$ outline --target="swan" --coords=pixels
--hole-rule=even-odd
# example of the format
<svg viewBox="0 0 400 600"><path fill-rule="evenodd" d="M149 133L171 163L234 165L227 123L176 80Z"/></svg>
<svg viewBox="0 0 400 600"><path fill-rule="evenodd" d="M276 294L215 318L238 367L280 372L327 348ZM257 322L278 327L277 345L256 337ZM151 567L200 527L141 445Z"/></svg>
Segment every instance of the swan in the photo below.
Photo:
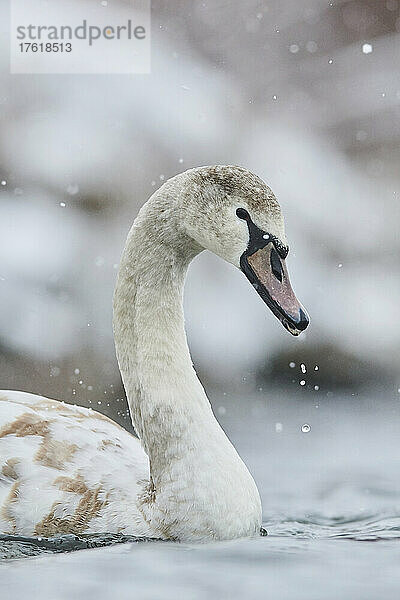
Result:
<svg viewBox="0 0 400 600"><path fill-rule="evenodd" d="M113 325L117 357L137 438L105 416L92 410L20 391L0 391L0 533L32 536L50 536L63 533L120 533L172 540L197 541L230 539L259 534L262 514L259 492L250 473L215 418L204 390L195 373L186 341L182 303L184 281L189 262L205 248L243 271L260 296L289 332L296 336L308 326L310 319L292 291L285 262L288 250L280 207L272 191L259 177L242 167L217 165L195 168L174 176L162 185L142 207L128 235L120 264L114 296Z"/></svg>

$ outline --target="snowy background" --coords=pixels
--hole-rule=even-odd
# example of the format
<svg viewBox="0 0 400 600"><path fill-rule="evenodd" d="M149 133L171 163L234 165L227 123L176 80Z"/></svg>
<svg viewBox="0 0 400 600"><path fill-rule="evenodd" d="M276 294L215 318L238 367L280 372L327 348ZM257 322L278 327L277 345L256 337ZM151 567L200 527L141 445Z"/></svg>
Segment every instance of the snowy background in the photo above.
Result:
<svg viewBox="0 0 400 600"><path fill-rule="evenodd" d="M126 423L124 397L114 353L111 324L111 302L116 271L127 231L142 204L164 180L182 170L204 164L240 164L256 172L272 187L283 208L291 251L288 262L294 288L311 315L312 326L299 340L291 337L267 309L242 275L205 252L191 266L186 289L186 316L189 341L198 373L214 398L223 394L248 395L275 386L281 394L334 399L336 393L353 395L372 385L381 390L381 401L398 397L400 265L399 261L400 131L400 8L398 0L274 0L238 2L234 0L175 0L167 2L152 1L152 75L41 75L9 75L7 34L2 37L0 95L0 388L22 389L97 408ZM110 0L104 10L119 11L124 1ZM0 22L5 34L9 17L3 4Z"/></svg>

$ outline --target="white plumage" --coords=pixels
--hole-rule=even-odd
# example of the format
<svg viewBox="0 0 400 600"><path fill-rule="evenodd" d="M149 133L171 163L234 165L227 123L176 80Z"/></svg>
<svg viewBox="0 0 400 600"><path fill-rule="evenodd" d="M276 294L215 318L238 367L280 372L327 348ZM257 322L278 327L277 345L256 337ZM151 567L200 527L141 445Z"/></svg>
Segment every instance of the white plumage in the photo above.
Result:
<svg viewBox="0 0 400 600"><path fill-rule="evenodd" d="M4 424L0 433L1 472L0 477L0 529L2 533L45 536L70 532L134 532L145 537L150 532L133 500L138 494L140 480L148 480L149 474L148 460L137 439L108 418L90 409L69 405L24 392L2 391L0 395L0 423Z"/></svg>
<svg viewBox="0 0 400 600"><path fill-rule="evenodd" d="M259 227L285 242L283 222L278 203L270 190L258 177L239 167L201 167L179 175L165 183L142 208L129 234L121 262L114 300L114 329L117 354L134 426L140 441L108 418L90 409L69 405L23 392L0 391L0 533L47 536L59 533L117 532L168 539L191 540L224 539L257 534L261 524L261 504L257 488L250 474L214 417L209 402L192 366L184 329L182 298L186 270L193 257L206 247L237 267L249 243L249 231L245 222L237 217L236 208L245 206Z"/></svg>

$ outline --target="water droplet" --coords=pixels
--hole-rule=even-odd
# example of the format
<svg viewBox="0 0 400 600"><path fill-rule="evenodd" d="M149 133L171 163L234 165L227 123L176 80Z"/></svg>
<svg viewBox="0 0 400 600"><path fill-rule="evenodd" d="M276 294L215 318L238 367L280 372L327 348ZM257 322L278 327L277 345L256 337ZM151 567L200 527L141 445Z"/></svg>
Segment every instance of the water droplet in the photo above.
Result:
<svg viewBox="0 0 400 600"><path fill-rule="evenodd" d="M183 158L179 158L179 161L178 161L181 165L184 161L184 159Z"/></svg>
<svg viewBox="0 0 400 600"><path fill-rule="evenodd" d="M312 41L308 41L306 45L306 48L308 52L313 53L317 51L318 47L316 42L311 40Z"/></svg>
<svg viewBox="0 0 400 600"><path fill-rule="evenodd" d="M6 182L7 184L6 180L2 180L1 183L2 186L6 186Z"/></svg>
<svg viewBox="0 0 400 600"><path fill-rule="evenodd" d="M75 368L74 372L76 375L80 373L80 369L79 368Z"/></svg>
<svg viewBox="0 0 400 600"><path fill-rule="evenodd" d="M62 208L66 207L66 203L64 202L60 202L60 207L64 207Z"/></svg>
<svg viewBox="0 0 400 600"><path fill-rule="evenodd" d="M385 92L382 92L381 95L383 98L387 95L386 94Z"/></svg>
<svg viewBox="0 0 400 600"><path fill-rule="evenodd" d="M289 48L290 52L293 53L297 53L299 50L299 46L296 44L291 44Z"/></svg>
<svg viewBox="0 0 400 600"><path fill-rule="evenodd" d="M90 391L94 390L93 389L93 386L89 385L88 387L87 385L87 390Z"/></svg>
<svg viewBox="0 0 400 600"><path fill-rule="evenodd" d="M310 432L311 428L309 424L306 423L302 425L301 430L304 433L306 433Z"/></svg>
<svg viewBox="0 0 400 600"><path fill-rule="evenodd" d="M282 432L283 428L283 427L282 423L278 422L276 423L275 424L275 431L278 433Z"/></svg>
<svg viewBox="0 0 400 600"><path fill-rule="evenodd" d="M223 406L219 406L218 409L218 413L221 415L225 415L226 413L226 408Z"/></svg>
<svg viewBox="0 0 400 600"><path fill-rule="evenodd" d="M79 191L79 186L76 184L69 184L67 188L67 193L70 195L76 195Z"/></svg>
<svg viewBox="0 0 400 600"><path fill-rule="evenodd" d="M367 43L364 43L362 46L362 51L365 55L366 54L372 53L373 49L371 44Z"/></svg>
<svg viewBox="0 0 400 600"><path fill-rule="evenodd" d="M300 366L301 370L302 373L306 373L306 367L304 363L303 362Z"/></svg>
<svg viewBox="0 0 400 600"><path fill-rule="evenodd" d="M263 237L263 239L268 240L270 236L268 235L270 234L265 234L261 237Z"/></svg>
<svg viewBox="0 0 400 600"><path fill-rule="evenodd" d="M296 365L296 363L292 361L292 362L289 363L289 367L292 368L294 368Z"/></svg>
<svg viewBox="0 0 400 600"><path fill-rule="evenodd" d="M272 98L275 102L277 99L277 95L273 95Z"/></svg>
<svg viewBox="0 0 400 600"><path fill-rule="evenodd" d="M83 380L79 380L78 384L79 382L79 385L82 385L83 384Z"/></svg>
<svg viewBox="0 0 400 600"><path fill-rule="evenodd" d="M368 136L366 132L363 130L358 130L356 133L356 140L362 142L366 140Z"/></svg>
<svg viewBox="0 0 400 600"><path fill-rule="evenodd" d="M317 365L315 365L314 370L317 371L319 370L319 366Z"/></svg>
<svg viewBox="0 0 400 600"><path fill-rule="evenodd" d="M161 174L159 177L159 178L162 182L165 178L164 174Z"/></svg>
<svg viewBox="0 0 400 600"><path fill-rule="evenodd" d="M301 386L305 386L306 385L306 381L304 380L302 380L299 382Z"/></svg>
<svg viewBox="0 0 400 600"><path fill-rule="evenodd" d="M318 391L319 390L319 386L317 385L315 385L314 388L315 391Z"/></svg>
<svg viewBox="0 0 400 600"><path fill-rule="evenodd" d="M328 62L328 64L331 64L329 65L333 64L333 59L329 59Z"/></svg>

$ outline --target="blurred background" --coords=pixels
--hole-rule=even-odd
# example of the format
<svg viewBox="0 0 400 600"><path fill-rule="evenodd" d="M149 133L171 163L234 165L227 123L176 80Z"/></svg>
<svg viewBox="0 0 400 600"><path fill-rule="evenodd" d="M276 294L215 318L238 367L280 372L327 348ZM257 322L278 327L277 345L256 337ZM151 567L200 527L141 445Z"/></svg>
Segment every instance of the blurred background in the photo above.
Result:
<svg viewBox="0 0 400 600"><path fill-rule="evenodd" d="M312 327L298 339L292 338L266 308L242 274L205 252L190 267L185 296L187 329L193 360L222 422L233 398L252 397L260 406L274 393L300 403L341 403L374 388L379 391L379 403L400 399L398 306L400 290L399 238L400 152L400 6L398 0L274 0L238 2L231 0L175 0L170 2L152 1L152 74L146 75L9 75L7 37L1 53L0 118L0 387L24 390L96 408L129 427L124 394L115 358L111 324L113 287L126 234L141 205L168 178L185 169L204 164L238 164L253 170L271 186L283 208L291 251L288 262L294 288L311 315ZM109 0L105 10L119 11L124 1ZM3 6L2 27L6 31L9 19Z"/></svg>

